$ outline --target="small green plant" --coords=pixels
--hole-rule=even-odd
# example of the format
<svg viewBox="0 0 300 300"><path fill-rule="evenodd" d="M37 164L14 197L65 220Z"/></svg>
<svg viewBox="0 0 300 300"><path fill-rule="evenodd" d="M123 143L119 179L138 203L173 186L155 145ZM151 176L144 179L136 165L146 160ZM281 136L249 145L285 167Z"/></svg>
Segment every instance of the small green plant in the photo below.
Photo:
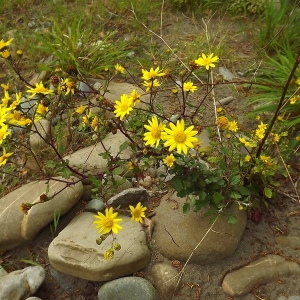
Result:
<svg viewBox="0 0 300 300"><path fill-rule="evenodd" d="M53 238L57 235L57 230L59 222L60 216L60 211L55 210L54 213L53 218L53 222L54 223L50 224L50 228L51 234Z"/></svg>

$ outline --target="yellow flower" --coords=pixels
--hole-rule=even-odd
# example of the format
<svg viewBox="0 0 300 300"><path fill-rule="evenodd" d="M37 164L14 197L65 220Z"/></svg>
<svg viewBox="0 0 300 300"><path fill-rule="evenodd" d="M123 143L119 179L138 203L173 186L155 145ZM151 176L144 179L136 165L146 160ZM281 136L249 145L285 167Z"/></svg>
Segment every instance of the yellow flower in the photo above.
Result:
<svg viewBox="0 0 300 300"><path fill-rule="evenodd" d="M256 145L257 145L255 141L249 141L242 137L241 138L240 136L239 141L247 147L252 148L252 147L256 147Z"/></svg>
<svg viewBox="0 0 300 300"><path fill-rule="evenodd" d="M196 60L195 61L196 65L200 66L201 67L205 67L207 71L208 69L209 71L209 67L215 68L215 64L213 64L219 60L218 56L213 56L213 53L207 56L203 53L201 54L203 55Z"/></svg>
<svg viewBox="0 0 300 300"><path fill-rule="evenodd" d="M10 104L10 108L13 109L15 109L19 104L20 106L22 94L21 92L18 93L16 93L15 98L15 100Z"/></svg>
<svg viewBox="0 0 300 300"><path fill-rule="evenodd" d="M296 79L295 83L298 85L300 85L300 77Z"/></svg>
<svg viewBox="0 0 300 300"><path fill-rule="evenodd" d="M159 81L156 79L152 80L154 81L144 81L143 85L146 87L146 92L147 92L154 87L159 87L161 85Z"/></svg>
<svg viewBox="0 0 300 300"><path fill-rule="evenodd" d="M113 259L114 255L114 251L111 249L110 249L104 253L104 259L109 260Z"/></svg>
<svg viewBox="0 0 300 300"><path fill-rule="evenodd" d="M189 81L190 82L184 82L183 86L183 90L187 92L193 92L197 90L197 86L194 85L193 82Z"/></svg>
<svg viewBox="0 0 300 300"><path fill-rule="evenodd" d="M164 136L164 140L166 140L165 144L164 145L165 147L169 147L169 151L173 151L176 147L179 154L182 152L187 155L188 148L194 148L194 143L198 142L198 138L194 137L198 132L199 131L193 130L194 126L191 126L185 129L185 123L183 119L177 121L176 126L172 123L169 124L171 129L165 128L166 135Z"/></svg>
<svg viewBox="0 0 300 300"><path fill-rule="evenodd" d="M9 101L11 98L7 90L4 90L4 97L2 99L2 103L4 107L8 108L8 105Z"/></svg>
<svg viewBox="0 0 300 300"><path fill-rule="evenodd" d="M99 123L100 125L99 119L96 115L91 123L91 126L94 131L97 132L99 128Z"/></svg>
<svg viewBox="0 0 300 300"><path fill-rule="evenodd" d="M142 69L142 73L143 73L142 79L147 80L152 80L156 77L160 77L165 75L165 73L160 73L159 71L159 67L157 67L154 71L154 68L151 68L150 71L149 71Z"/></svg>
<svg viewBox="0 0 300 300"><path fill-rule="evenodd" d="M273 144L277 143L280 139L280 135L279 134L275 134L271 133L272 140Z"/></svg>
<svg viewBox="0 0 300 300"><path fill-rule="evenodd" d="M279 115L277 118L277 120L282 121L284 120L283 117L284 116Z"/></svg>
<svg viewBox="0 0 300 300"><path fill-rule="evenodd" d="M228 124L227 129L231 131L236 132L238 129L238 125L236 121L229 121Z"/></svg>
<svg viewBox="0 0 300 300"><path fill-rule="evenodd" d="M119 64L116 64L115 67L116 72L118 72L122 74L125 74L125 70L124 67Z"/></svg>
<svg viewBox="0 0 300 300"><path fill-rule="evenodd" d="M127 163L129 170L133 170L135 168L135 164L132 162L130 161Z"/></svg>
<svg viewBox="0 0 300 300"><path fill-rule="evenodd" d="M220 129L224 130L228 128L229 122L228 118L224 116L221 116L217 118L216 123L216 124Z"/></svg>
<svg viewBox="0 0 300 300"><path fill-rule="evenodd" d="M0 50L1 50L6 47L10 45L13 40L13 38L12 38L6 42L2 39L0 42Z"/></svg>
<svg viewBox="0 0 300 300"><path fill-rule="evenodd" d="M50 89L45 88L42 82L42 80L40 83L36 83L35 86L37 87L33 88L29 86L26 86L30 89L26 91L26 92L33 94L28 98L32 98L37 94L43 94L45 95L53 93L53 90L48 90Z"/></svg>
<svg viewBox="0 0 300 300"><path fill-rule="evenodd" d="M9 120L9 124L21 126L25 126L32 123L33 122L29 119L26 119L21 113L21 112L15 110L11 115L8 116L12 119Z"/></svg>
<svg viewBox="0 0 300 300"><path fill-rule="evenodd" d="M176 160L174 156L172 155L174 154L171 154L167 156L163 159L163 163L167 165L168 167L172 168L174 164L174 163Z"/></svg>
<svg viewBox="0 0 300 300"><path fill-rule="evenodd" d="M23 51L20 49L16 51L16 52L18 56L22 56L23 55Z"/></svg>
<svg viewBox="0 0 300 300"><path fill-rule="evenodd" d="M250 155L246 155L244 158L244 161L249 162L251 160L251 156Z"/></svg>
<svg viewBox="0 0 300 300"><path fill-rule="evenodd" d="M83 114L86 108L86 106L82 105L81 105L74 111L79 114Z"/></svg>
<svg viewBox="0 0 300 300"><path fill-rule="evenodd" d="M72 80L71 82L67 77L66 79L64 79L62 83L60 88L61 90L61 91L65 92L65 95L67 95L71 92L73 94L74 94L76 87L76 82L75 84Z"/></svg>
<svg viewBox="0 0 300 300"><path fill-rule="evenodd" d="M165 125L159 122L156 116L155 116L151 118L153 119L152 120L148 120L149 125L144 125L144 127L150 132L146 132L144 135L144 141L146 141L146 146L148 145L158 147L160 140L163 138L164 134Z"/></svg>
<svg viewBox="0 0 300 300"><path fill-rule="evenodd" d="M36 109L35 113L34 120L37 121L43 118L47 113L49 109L49 108L45 106L41 103L36 103L37 108Z"/></svg>
<svg viewBox="0 0 300 300"><path fill-rule="evenodd" d="M264 124L262 121L258 126L255 132L255 136L260 139L262 139L264 137L266 128L267 128L267 124Z"/></svg>
<svg viewBox="0 0 300 300"><path fill-rule="evenodd" d="M300 101L300 95L297 95L290 98L290 104L294 104L298 101Z"/></svg>
<svg viewBox="0 0 300 300"><path fill-rule="evenodd" d="M261 155L260 156L260 160L262 160L264 162L268 162L270 158L269 156Z"/></svg>
<svg viewBox="0 0 300 300"><path fill-rule="evenodd" d="M143 223L143 218L145 218L145 212L147 209L147 207L143 207L140 202L136 205L136 207L131 206L133 205L129 205L130 211L132 216L130 220L138 222Z"/></svg>
<svg viewBox="0 0 300 300"><path fill-rule="evenodd" d="M0 144L1 146L3 142L11 133L12 132L8 131L8 126L6 124L2 124L0 130Z"/></svg>
<svg viewBox="0 0 300 300"><path fill-rule="evenodd" d="M1 86L4 90L5 91L10 91L8 90L12 87L11 86L8 82L7 86L6 84L1 84Z"/></svg>
<svg viewBox="0 0 300 300"><path fill-rule="evenodd" d="M4 147L3 150L2 156L0 156L0 166L5 165L7 162L8 158L12 155L14 154L12 153L6 153L6 151Z"/></svg>
<svg viewBox="0 0 300 300"><path fill-rule="evenodd" d="M134 105L139 102L140 102L140 97L141 95L135 90L137 89L133 89L130 95L130 96L132 99Z"/></svg>
<svg viewBox="0 0 300 300"><path fill-rule="evenodd" d="M115 108L114 112L116 116L116 117L120 117L120 121L121 119L122 121L126 114L129 114L133 109L133 99L129 96L125 94L124 93L121 97L120 101L116 101L114 108Z"/></svg>
<svg viewBox="0 0 300 300"><path fill-rule="evenodd" d="M118 223L122 221L122 219L117 219L118 212L114 213L112 207L108 208L110 209L105 208L105 215L99 212L98 211L98 215L94 215L94 217L99 220L92 222L96 225L96 229L99 229L99 234L107 234L111 232L111 230L114 234L118 234L118 231L123 229Z"/></svg>
<svg viewBox="0 0 300 300"><path fill-rule="evenodd" d="M223 108L221 107L219 107L215 110L219 113L223 111Z"/></svg>
<svg viewBox="0 0 300 300"><path fill-rule="evenodd" d="M178 89L176 88L174 88L171 90L173 94L178 94Z"/></svg>
<svg viewBox="0 0 300 300"><path fill-rule="evenodd" d="M10 50L9 52L6 48L6 50L4 50L1 52L0 53L3 58L8 59L11 55Z"/></svg>

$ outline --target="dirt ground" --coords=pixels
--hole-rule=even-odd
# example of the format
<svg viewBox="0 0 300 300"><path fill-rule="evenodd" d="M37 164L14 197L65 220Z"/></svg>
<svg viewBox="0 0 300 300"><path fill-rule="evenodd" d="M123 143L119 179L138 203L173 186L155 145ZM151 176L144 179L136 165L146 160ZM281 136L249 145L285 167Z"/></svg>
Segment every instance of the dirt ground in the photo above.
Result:
<svg viewBox="0 0 300 300"><path fill-rule="evenodd" d="M300 263L300 251L276 244L274 238L279 235L287 235L300 236L299 230L300 216L300 206L298 202L294 202L289 198L279 194L277 199L268 208L264 208L262 213L263 217L257 225L251 218L250 214L244 235L238 248L232 256L220 263L203 266L188 264L184 272L183 285L179 293L174 299L182 300L186 299L223 300L233 299L238 300L274 300L281 296L300 295L299 278L282 278L278 281L256 287L251 293L245 296L231 298L224 293L221 287L222 280L227 273L244 266L264 255L271 253L280 255L286 258ZM46 270L46 279L36 295L44 300L52 299L61 300L97 300L97 292L102 283L83 280L55 271L50 265L47 256L47 248L53 237L48 225L35 239L22 246L6 252L1 256L3 265L7 271L11 271L28 266L23 260L30 260L41 264ZM221 59L221 64L229 69L237 77L236 81L251 79L251 76L245 79L239 74L244 73L250 68L254 70L257 65L256 53L246 34L241 32L239 22L223 18L213 18L208 24L213 32L218 33L213 38L224 42L227 48L228 57L240 57L232 63L227 59ZM198 34L205 36L205 27L203 21L190 18L183 14L179 14L169 20L170 25L165 27L163 36L166 42L172 44L175 38L180 46L185 41L195 41ZM249 92L244 86L235 85L225 86L216 89L216 97L220 100L232 94L236 99L226 107L231 112L243 118L245 114L245 110L249 110L246 97ZM60 219L57 233L63 229L77 213L83 209L86 203L79 202L68 214ZM152 249L152 260L150 265L140 272L150 280L149 271L154 263L167 260L160 255L153 245ZM208 114L203 117L209 126L209 120L212 116ZM287 192L293 192L286 182Z"/></svg>

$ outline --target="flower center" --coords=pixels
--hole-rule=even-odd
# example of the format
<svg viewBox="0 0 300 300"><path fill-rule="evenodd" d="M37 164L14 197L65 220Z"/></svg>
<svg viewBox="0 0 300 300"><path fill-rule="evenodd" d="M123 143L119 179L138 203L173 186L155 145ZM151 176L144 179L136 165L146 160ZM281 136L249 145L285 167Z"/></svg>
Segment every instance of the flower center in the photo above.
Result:
<svg viewBox="0 0 300 300"><path fill-rule="evenodd" d="M113 220L109 219L110 218L105 218L103 221L103 226L106 228L112 228L113 224Z"/></svg>
<svg viewBox="0 0 300 300"><path fill-rule="evenodd" d="M158 128L152 128L151 130L151 134L153 138L158 139L161 137L161 130Z"/></svg>
<svg viewBox="0 0 300 300"><path fill-rule="evenodd" d="M184 131L176 131L178 132L174 133L174 139L176 143L184 143L186 140L186 135Z"/></svg>

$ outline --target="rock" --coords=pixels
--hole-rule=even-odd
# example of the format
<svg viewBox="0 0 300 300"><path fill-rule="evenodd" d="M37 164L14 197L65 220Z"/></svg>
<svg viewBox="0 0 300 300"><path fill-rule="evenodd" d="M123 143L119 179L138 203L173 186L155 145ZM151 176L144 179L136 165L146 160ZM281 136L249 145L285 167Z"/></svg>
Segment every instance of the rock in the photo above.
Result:
<svg viewBox="0 0 300 300"><path fill-rule="evenodd" d="M140 180L139 183L139 184L145 188L148 188L152 186L153 182L153 180L151 176L147 175L146 177L145 175L145 178Z"/></svg>
<svg viewBox="0 0 300 300"><path fill-rule="evenodd" d="M201 152L205 153L210 152L212 148L211 143L211 141L209 137L209 132L206 129L202 130L200 134L196 136L201 143L198 151Z"/></svg>
<svg viewBox="0 0 300 300"><path fill-rule="evenodd" d="M152 267L151 271L151 275L154 282L154 285L158 291L158 293L160 297L160 299L164 300L168 300L173 298L173 296L177 294L181 286L182 278L179 273L175 268L170 265L166 263L157 263Z"/></svg>
<svg viewBox="0 0 300 300"><path fill-rule="evenodd" d="M69 165L77 170L90 174L98 174L107 170L107 160L103 158L100 154L105 153L105 149L103 148L102 143L98 143L82 149L81 149L63 158L69 161ZM111 133L106 136L102 141L105 147L110 153L115 158L119 152L119 147L125 142L131 142L119 131L115 135ZM118 156L122 159L127 159L131 156L132 152L129 146ZM128 166L124 166L124 170L125 172Z"/></svg>
<svg viewBox="0 0 300 300"><path fill-rule="evenodd" d="M0 265L0 278L8 274L4 268Z"/></svg>
<svg viewBox="0 0 300 300"><path fill-rule="evenodd" d="M35 297L30 297L25 300L43 300L41 298Z"/></svg>
<svg viewBox="0 0 300 300"><path fill-rule="evenodd" d="M281 245L289 247L295 249L300 249L300 237L294 236L277 236L279 237L275 237L275 242L281 244Z"/></svg>
<svg viewBox="0 0 300 300"><path fill-rule="evenodd" d="M297 296L293 295L288 297L284 296L280 296L277 300L300 300L300 296Z"/></svg>
<svg viewBox="0 0 300 300"><path fill-rule="evenodd" d="M156 291L154 287L152 286L150 282L143 278L137 277L126 277L117 279L104 284L100 288L98 292L98 300L123 300L127 299L134 300L157 300Z"/></svg>
<svg viewBox="0 0 300 300"><path fill-rule="evenodd" d="M42 150L48 146L48 141L49 143L51 125L50 121L45 119L41 119L33 124L32 129L33 133L30 136L30 145L33 151L37 152L38 151Z"/></svg>
<svg viewBox="0 0 300 300"><path fill-rule="evenodd" d="M145 267L150 261L150 252L147 246L145 233L139 223L131 221L129 217L121 216L124 221L120 224L123 228L117 235L117 241L121 246L121 250L115 252L115 257L111 260L105 260L103 254L111 247L112 237L110 236L103 241L101 245L97 245L96 240L99 236L94 224L95 219L93 214L89 212L85 212L76 216L65 229L61 231L57 237L53 240L48 249L49 260L52 266L59 271L84 279L95 281L106 281L129 275Z"/></svg>
<svg viewBox="0 0 300 300"><path fill-rule="evenodd" d="M234 76L231 71L230 72L227 68L223 67L219 67L218 69L221 76L222 75L224 80L228 81L232 81L234 78Z"/></svg>
<svg viewBox="0 0 300 300"><path fill-rule="evenodd" d="M222 99L217 102L216 105L217 107L226 105L233 101L235 98L233 96L229 96L227 97Z"/></svg>
<svg viewBox="0 0 300 300"><path fill-rule="evenodd" d="M103 201L104 200L98 199L92 199L88 204L86 208L86 211L95 213L99 212L104 211L106 207Z"/></svg>
<svg viewBox="0 0 300 300"><path fill-rule="evenodd" d="M154 210L156 214L152 219L155 223L154 238L158 251L164 256L171 260L187 261L193 251L195 251L190 261L191 263L204 264L214 263L220 261L229 256L235 251L243 234L247 220L246 212L238 210L237 206L228 209L227 216L219 216L212 229L206 236L200 245L194 250L204 236L207 232L211 225L210 220L211 216L203 217L204 211L195 212L191 211L185 214L182 211L183 204L185 203L185 198L178 198L175 192L173 195L169 194L165 195L161 200L160 205ZM227 220L229 214L234 214L237 218L237 224L229 224ZM176 210L176 205L174 201L178 203L178 207Z"/></svg>
<svg viewBox="0 0 300 300"><path fill-rule="evenodd" d="M49 181L45 180L29 183L17 189L0 199L0 226L1 230L0 241L0 251L8 250L20 245L29 240L35 237L40 230L53 221L55 211L60 213L61 216L67 212L77 203L81 196L83 188L81 182L78 182L66 188L65 189L66 183L54 180ZM49 201L33 206L26 216L20 209L22 203L28 203L32 204L40 201L40 196L46 193L47 189L49 189L48 197L50 197L56 193L59 192L54 198ZM58 180L62 180L72 183L76 178L71 178L67 180L61 177L57 177Z"/></svg>
<svg viewBox="0 0 300 300"><path fill-rule="evenodd" d="M140 202L143 204L148 201L148 195L146 190L142 188L130 188L118 194L108 200L108 204L114 207L128 208L129 204L134 206Z"/></svg>
<svg viewBox="0 0 300 300"><path fill-rule="evenodd" d="M35 112L35 105L36 103L39 99L40 98L36 95L30 99L27 97L22 97L21 100L21 105L20 103L21 110L24 114L30 116L32 118Z"/></svg>
<svg viewBox="0 0 300 300"><path fill-rule="evenodd" d="M265 284L284 277L295 275L300 276L300 266L295 262L287 261L282 257L278 255L268 255L263 257L240 269L230 273L226 275L223 281L222 286L224 292L231 296L241 296L246 294L250 292L256 285L261 284Z"/></svg>
<svg viewBox="0 0 300 300"><path fill-rule="evenodd" d="M20 300L25 299L30 296L37 292L37 291L45 279L46 274L44 269L40 266L31 266L21 270L14 271L5 276L0 278L0 300Z"/></svg>

